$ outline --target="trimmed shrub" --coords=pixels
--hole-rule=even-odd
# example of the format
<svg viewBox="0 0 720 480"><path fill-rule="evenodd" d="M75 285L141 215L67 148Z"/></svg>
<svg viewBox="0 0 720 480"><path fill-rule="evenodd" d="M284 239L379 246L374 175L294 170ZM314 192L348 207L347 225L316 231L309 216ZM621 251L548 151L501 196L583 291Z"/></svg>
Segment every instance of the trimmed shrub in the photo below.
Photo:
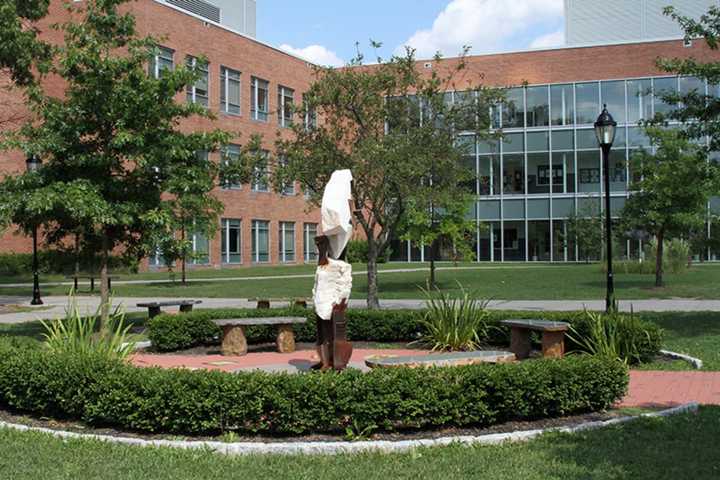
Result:
<svg viewBox="0 0 720 480"><path fill-rule="evenodd" d="M74 272L76 259L74 252L59 250L40 250L38 254L39 272L47 274L70 274ZM17 276L15 275L32 274L32 254L22 253L0 253L0 275ZM137 273L139 266L139 262L135 260L129 260L121 257L111 256L109 262L109 268L114 272L122 272ZM84 254L80 259L80 268L82 272L94 272L98 271L99 259Z"/></svg>
<svg viewBox="0 0 720 480"><path fill-rule="evenodd" d="M162 314L149 321L147 332L154 347L161 351L170 351L219 342L221 330L212 323L212 319L246 318L277 316L307 316L308 320L306 324L294 326L297 341L308 342L316 341L315 315L311 309L207 309L176 315ZM352 309L347 311L349 339L354 341L407 342L419 339L425 332L423 325L426 310L374 310ZM512 318L525 319L542 319L567 322L574 326L578 335L585 336L590 333L590 326L583 311L565 312L502 311L487 310L487 337L480 340L493 345L508 345L510 340L510 329L500 324L501 320ZM623 335L635 337L642 361L652 358L659 353L662 342L662 331L657 325L638 316L637 327L626 330ZM249 343L275 342L276 330L272 327L258 327L247 327L245 331ZM566 337L566 350L571 351L585 351L570 339Z"/></svg>
<svg viewBox="0 0 720 480"><path fill-rule="evenodd" d="M347 246L346 259L348 263L368 263L368 244L366 240L350 240ZM391 251L388 247L383 255L379 256L376 263L387 263L391 255Z"/></svg>
<svg viewBox="0 0 720 480"><path fill-rule="evenodd" d="M575 356L557 360L537 360L510 364L478 365L424 369L377 369L365 374L355 370L297 375L259 372L228 373L215 371L164 370L157 368L139 368L101 357L54 354L46 350L18 349L0 341L0 405L53 418L73 418L98 426L107 426L145 432L196 435L213 435L228 431L284 435L343 432L346 427L367 431L387 431L444 427L485 426L504 421L542 418L606 409L625 394L628 380L627 369L621 362L603 357Z"/></svg>

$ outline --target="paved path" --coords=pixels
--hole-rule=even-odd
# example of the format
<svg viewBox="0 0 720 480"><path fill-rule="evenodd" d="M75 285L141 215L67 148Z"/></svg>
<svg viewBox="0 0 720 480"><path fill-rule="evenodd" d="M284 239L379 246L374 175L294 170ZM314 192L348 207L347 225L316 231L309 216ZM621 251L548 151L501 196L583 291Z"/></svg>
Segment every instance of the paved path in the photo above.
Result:
<svg viewBox="0 0 720 480"><path fill-rule="evenodd" d="M669 371L631 371L628 395L621 401L621 406L638 407L675 406L694 401L703 404L709 404L720 405L720 372L692 371L673 372Z"/></svg>
<svg viewBox="0 0 720 480"><path fill-rule="evenodd" d="M553 311L598 310L604 310L604 300L492 300L488 307L497 310ZM632 309L637 312L648 311L720 311L720 300L672 299L652 299L650 300L626 300L620 302L620 308L625 311ZM40 319L51 319L63 316L68 303L68 298L64 296L43 297L44 304L42 308L29 312L0 314L0 323L18 323ZM196 308L254 308L256 304L245 299L229 298L200 298L203 303ZM148 310L136 307L137 303L153 301L178 300L178 298L140 297L117 297L113 299L114 305L121 305L126 312L139 312ZM380 306L389 309L420 309L425 305L423 300L383 299ZM95 313L99 304L99 297L79 296L76 301L82 312ZM29 299L25 297L5 297L0 297L0 305L18 305L29 308ZM365 308L365 299L353 299L350 303L350 308ZM272 306L282 306L281 302Z"/></svg>

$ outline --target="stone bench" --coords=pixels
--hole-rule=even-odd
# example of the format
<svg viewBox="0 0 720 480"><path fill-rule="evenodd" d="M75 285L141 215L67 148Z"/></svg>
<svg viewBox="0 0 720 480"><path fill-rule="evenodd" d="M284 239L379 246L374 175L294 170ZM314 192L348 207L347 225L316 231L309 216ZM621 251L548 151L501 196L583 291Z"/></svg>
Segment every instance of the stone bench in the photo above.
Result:
<svg viewBox="0 0 720 480"><path fill-rule="evenodd" d="M524 359L529 357L531 350L531 346L530 331L539 331L542 335L542 353L543 357L552 358L560 358L564 356L564 336L569 327L569 323L542 320L526 319L508 319L501 322L504 326L509 326L511 330L511 343L510 350L515 354L518 359Z"/></svg>
<svg viewBox="0 0 720 480"><path fill-rule="evenodd" d="M515 354L505 351L473 351L471 352L433 353L426 355L410 355L404 356L382 355L369 356L365 360L365 364L370 368L384 368L407 367L413 368L424 367L458 366L485 363L503 363L515 361Z"/></svg>
<svg viewBox="0 0 720 480"><path fill-rule="evenodd" d="M71 275L65 276L65 280L73 280L74 291L78 291L78 286L79 280L90 280L90 292L94 292L95 284L95 279L100 279L100 274L79 274L77 275ZM108 290L111 290L111 281L119 278L119 276L115 275L108 275Z"/></svg>
<svg viewBox="0 0 720 480"><path fill-rule="evenodd" d="M230 355L241 356L247 354L247 342L244 331L244 327L248 326L263 325L277 325L278 331L276 342L278 352L283 353L291 353L295 351L295 337L293 329L293 324L303 324L307 322L307 317L269 317L265 318L252 318L234 319L212 320L217 325L223 328L222 344L221 351L223 355Z"/></svg>
<svg viewBox="0 0 720 480"><path fill-rule="evenodd" d="M312 300L308 298L297 297L299 298L275 298L259 297L257 298L249 298L248 301L257 303L257 309L269 309L271 306L271 302L283 302L292 304L295 307L303 308L307 308L308 304Z"/></svg>
<svg viewBox="0 0 720 480"><path fill-rule="evenodd" d="M184 313L192 311L194 305L202 303L202 300L179 300L175 301L151 302L136 303L136 306L142 308L148 308L148 314L150 319L162 313L162 307L174 306L178 306L180 311Z"/></svg>

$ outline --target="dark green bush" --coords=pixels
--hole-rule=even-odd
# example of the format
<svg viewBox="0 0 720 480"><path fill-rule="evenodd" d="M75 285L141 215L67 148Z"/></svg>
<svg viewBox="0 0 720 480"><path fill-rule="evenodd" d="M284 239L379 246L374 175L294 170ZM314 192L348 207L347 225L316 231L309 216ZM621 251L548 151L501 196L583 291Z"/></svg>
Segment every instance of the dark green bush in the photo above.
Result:
<svg viewBox="0 0 720 480"><path fill-rule="evenodd" d="M229 373L214 371L165 370L157 368L139 368L108 359L54 354L46 350L18 349L0 341L0 405L49 417L78 419L93 425L169 434L210 435L230 431L285 435L343 431L348 425L366 432L444 427L483 426L505 421L543 418L606 409L625 394L628 380L626 367L620 362L601 357L575 356L559 360L539 360L508 364L418 369L380 369L364 374L356 370L298 375L257 372Z"/></svg>
<svg viewBox="0 0 720 480"><path fill-rule="evenodd" d="M72 274L75 270L76 258L74 252L59 250L40 250L38 254L39 272L47 274ZM0 253L0 275L14 276L32 273L32 254L27 253ZM138 261L131 261L122 257L112 256L110 260L109 268L114 272L125 272L138 273ZM85 255L80 257L80 268L82 272L94 272L98 271L99 259Z"/></svg>
<svg viewBox="0 0 720 480"><path fill-rule="evenodd" d="M368 263L368 244L366 240L352 240L348 242L346 256L347 263ZM387 263L391 255L389 247L383 255L379 256L376 263Z"/></svg>
<svg viewBox="0 0 720 480"><path fill-rule="evenodd" d="M187 314L157 316L148 324L148 335L155 348L162 351L170 351L219 342L220 330L210 321L214 319L263 317L270 316L307 316L308 320L306 324L294 326L297 341L314 341L316 337L315 317L312 309L208 309L194 311ZM425 310L377 310L351 309L347 311L349 339L356 341L405 342L416 340L423 334L422 320ZM580 335L585 335L590 331L586 315L582 311L566 312L499 311L488 310L488 337L482 340L491 345L509 345L509 328L500 325L501 320L512 318L538 318L571 323ZM662 331L655 323L639 318L637 323L641 328L627 331L623 335L635 337L643 360L651 359L658 354L662 343ZM245 330L249 343L273 342L277 331L272 327L250 327ZM566 336L567 351L582 350Z"/></svg>

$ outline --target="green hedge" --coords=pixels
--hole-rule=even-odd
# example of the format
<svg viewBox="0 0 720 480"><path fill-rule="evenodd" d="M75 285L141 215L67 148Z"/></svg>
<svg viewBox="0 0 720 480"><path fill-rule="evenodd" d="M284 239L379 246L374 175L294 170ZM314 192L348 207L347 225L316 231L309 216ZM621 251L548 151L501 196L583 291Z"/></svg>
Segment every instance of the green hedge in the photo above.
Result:
<svg viewBox="0 0 720 480"><path fill-rule="evenodd" d="M17 348L0 341L0 406L53 418L78 419L93 425L156 433L195 435L212 435L228 431L284 435L341 432L348 427L362 431L376 430L385 431L447 427L484 426L506 421L542 418L606 409L625 394L628 380L627 369L621 362L600 357L574 356L559 360L539 360L507 364L419 369L377 369L365 374L353 369L338 373L283 374L259 372L227 373L218 371L142 368L98 358L53 354L46 350Z"/></svg>
<svg viewBox="0 0 720 480"><path fill-rule="evenodd" d="M148 335L155 348L161 351L170 351L219 342L221 330L212 323L212 319L247 318L263 316L307 316L308 323L294 326L297 341L314 341L316 336L315 317L312 310L306 309L208 309L177 315L159 315L148 323ZM420 321L425 312L421 310L374 310L352 309L347 311L349 339L356 341L405 342L417 339L423 331ZM585 312L545 312L489 311L489 322L492 327L487 342L494 345L507 345L509 341L509 329L501 325L501 320L512 318L540 318L571 323L581 336L589 328ZM662 332L656 324L642 320L642 330L624 332L624 336L636 336L644 360L650 359L659 353L662 342ZM250 327L245 330L249 343L273 342L276 334L274 327ZM578 348L568 338L566 347L570 351Z"/></svg>
<svg viewBox="0 0 720 480"><path fill-rule="evenodd" d="M74 272L76 259L74 252L57 250L39 250L38 255L39 272L47 274L70 274ZM32 254L20 253L0 253L0 275L7 275L12 276L32 273ZM115 272L124 272L137 273L139 263L135 261L130 261L121 257L113 256L110 260L109 268ZM93 272L98 271L99 259L84 255L80 258L80 268L82 272Z"/></svg>

